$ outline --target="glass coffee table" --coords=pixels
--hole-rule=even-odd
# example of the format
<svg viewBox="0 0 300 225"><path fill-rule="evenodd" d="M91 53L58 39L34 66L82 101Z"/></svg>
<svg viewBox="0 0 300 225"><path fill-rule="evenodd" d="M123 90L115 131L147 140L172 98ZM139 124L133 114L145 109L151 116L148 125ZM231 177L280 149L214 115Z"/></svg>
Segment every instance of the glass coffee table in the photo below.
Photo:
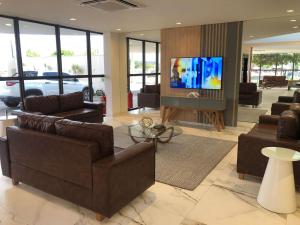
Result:
<svg viewBox="0 0 300 225"><path fill-rule="evenodd" d="M156 151L158 142L161 143L166 143L170 142L173 137L181 135L183 131L182 130L181 128L167 125L164 128L166 129L155 129L155 125L148 127L144 127L139 124L135 124L137 125L132 125L128 126L128 131L129 135L131 138L135 143L146 142L153 142Z"/></svg>

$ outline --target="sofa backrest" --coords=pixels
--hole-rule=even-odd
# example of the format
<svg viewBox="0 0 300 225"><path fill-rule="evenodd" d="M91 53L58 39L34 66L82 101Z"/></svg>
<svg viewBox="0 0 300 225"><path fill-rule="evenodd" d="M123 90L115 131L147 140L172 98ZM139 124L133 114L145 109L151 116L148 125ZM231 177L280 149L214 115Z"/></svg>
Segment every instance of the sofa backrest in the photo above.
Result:
<svg viewBox="0 0 300 225"><path fill-rule="evenodd" d="M300 103L300 90L295 90L294 94L293 95L293 103Z"/></svg>
<svg viewBox="0 0 300 225"><path fill-rule="evenodd" d="M34 171L38 171L47 175L59 178L86 188L92 189L92 165L98 158L99 153L98 144L94 142L88 142L64 137L47 133L43 133L33 130L16 127L9 127L7 130L7 134L11 166L11 172L13 177L15 173L19 173L19 168L23 166ZM31 179L39 179L33 175ZM22 176L20 173L18 176Z"/></svg>
<svg viewBox="0 0 300 225"><path fill-rule="evenodd" d="M241 93L245 93L245 94L249 93L249 94L251 93L255 93L257 90L257 84L255 83L240 83L240 87L239 92Z"/></svg>
<svg viewBox="0 0 300 225"><path fill-rule="evenodd" d="M280 116L278 121L277 132L277 137L282 138L289 138L298 140L300 137L300 123L299 112L298 112L294 110L285 110Z"/></svg>
<svg viewBox="0 0 300 225"><path fill-rule="evenodd" d="M56 113L60 111L60 106L59 97L56 95L52 95L50 96L37 96L27 97L24 99L24 103L23 106L26 112L39 112L43 114L52 114Z"/></svg>
<svg viewBox="0 0 300 225"><path fill-rule="evenodd" d="M98 143L99 148L99 152L98 157L101 158L114 154L114 146L113 127L99 124L91 123L79 122L65 119L61 120L55 122L56 131L57 135L72 138L78 140L89 141Z"/></svg>
<svg viewBox="0 0 300 225"><path fill-rule="evenodd" d="M160 86L159 84L157 85L145 85L144 90L143 88L144 92L145 93L155 93L159 94L160 92Z"/></svg>
<svg viewBox="0 0 300 225"><path fill-rule="evenodd" d="M84 108L84 102L83 93L81 92L76 92L74 93L59 95L60 109L61 112L69 111L77 109Z"/></svg>

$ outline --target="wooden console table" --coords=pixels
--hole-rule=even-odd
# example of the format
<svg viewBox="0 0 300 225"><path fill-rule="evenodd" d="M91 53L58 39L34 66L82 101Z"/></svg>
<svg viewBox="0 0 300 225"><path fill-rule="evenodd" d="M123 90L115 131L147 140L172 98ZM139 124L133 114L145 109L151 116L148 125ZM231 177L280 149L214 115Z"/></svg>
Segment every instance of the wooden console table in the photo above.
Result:
<svg viewBox="0 0 300 225"><path fill-rule="evenodd" d="M215 128L219 131L225 128L224 121L224 112L226 108L225 105L225 101L222 101L206 99L191 98L177 97L161 96L162 114L162 123L168 122L174 118L179 110L195 110L198 112L202 112L203 114Z"/></svg>

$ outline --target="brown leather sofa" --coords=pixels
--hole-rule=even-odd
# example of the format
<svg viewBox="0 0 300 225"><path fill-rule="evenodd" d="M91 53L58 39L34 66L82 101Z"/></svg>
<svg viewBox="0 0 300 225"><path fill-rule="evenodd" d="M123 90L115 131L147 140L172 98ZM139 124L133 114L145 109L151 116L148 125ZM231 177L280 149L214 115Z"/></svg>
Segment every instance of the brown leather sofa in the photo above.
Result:
<svg viewBox="0 0 300 225"><path fill-rule="evenodd" d="M300 103L300 90L296 90L293 96L279 96L278 101L278 102L272 104L271 110L271 114L274 115L279 115L284 111L290 109L290 107L296 103L296 104Z"/></svg>
<svg viewBox="0 0 300 225"><path fill-rule="evenodd" d="M138 107L141 108L147 107L154 108L159 108L160 106L160 85L145 85L145 87L141 89L140 93L138 95Z"/></svg>
<svg viewBox="0 0 300 225"><path fill-rule="evenodd" d="M246 105L252 105L252 107L256 107L261 104L262 100L262 91L258 90L257 89L257 84L255 83L240 83L239 96L239 104Z"/></svg>
<svg viewBox="0 0 300 225"><path fill-rule="evenodd" d="M262 81L260 81L260 86L264 88L281 87L286 87L288 84L288 80L286 80L286 76L264 76Z"/></svg>
<svg viewBox="0 0 300 225"><path fill-rule="evenodd" d="M10 177L15 185L21 182L94 211L98 213L98 219L110 217L152 185L155 180L155 150L153 145L148 143L142 143L123 149L114 147L113 132L112 127L98 124L85 123L62 119L57 117L25 114L18 118L19 127L8 127L7 132L7 138L0 138L0 152L2 172L5 176Z"/></svg>
<svg viewBox="0 0 300 225"><path fill-rule="evenodd" d="M299 111L288 110L283 112L280 116L276 115L266 115L260 116L259 123L255 125L253 129L247 134L242 134L239 136L238 145L237 171L242 179L245 174L251 175L259 177L263 177L267 164L268 158L262 155L261 152L262 148L267 147L282 147L300 151L300 128ZM297 186L300 186L300 162L295 162L294 164L295 182Z"/></svg>
<svg viewBox="0 0 300 225"><path fill-rule="evenodd" d="M98 103L86 102L83 99L83 92L75 92L75 93L59 95L43 96L34 96L25 98L21 104L21 110L15 110L12 114L20 115L25 112L36 114L49 115L56 116L71 120L84 122L99 123L103 122L103 104Z"/></svg>

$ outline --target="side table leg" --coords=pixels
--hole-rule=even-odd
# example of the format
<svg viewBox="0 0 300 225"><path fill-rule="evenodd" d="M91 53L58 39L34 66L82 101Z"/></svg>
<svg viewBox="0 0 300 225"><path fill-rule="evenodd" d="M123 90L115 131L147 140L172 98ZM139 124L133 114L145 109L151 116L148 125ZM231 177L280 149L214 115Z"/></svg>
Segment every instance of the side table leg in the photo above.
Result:
<svg viewBox="0 0 300 225"><path fill-rule="evenodd" d="M293 213L296 209L296 199L294 178L292 162L279 160L273 158L269 158L269 160L262 183L260 189L257 200L260 205L269 210L278 213Z"/></svg>

